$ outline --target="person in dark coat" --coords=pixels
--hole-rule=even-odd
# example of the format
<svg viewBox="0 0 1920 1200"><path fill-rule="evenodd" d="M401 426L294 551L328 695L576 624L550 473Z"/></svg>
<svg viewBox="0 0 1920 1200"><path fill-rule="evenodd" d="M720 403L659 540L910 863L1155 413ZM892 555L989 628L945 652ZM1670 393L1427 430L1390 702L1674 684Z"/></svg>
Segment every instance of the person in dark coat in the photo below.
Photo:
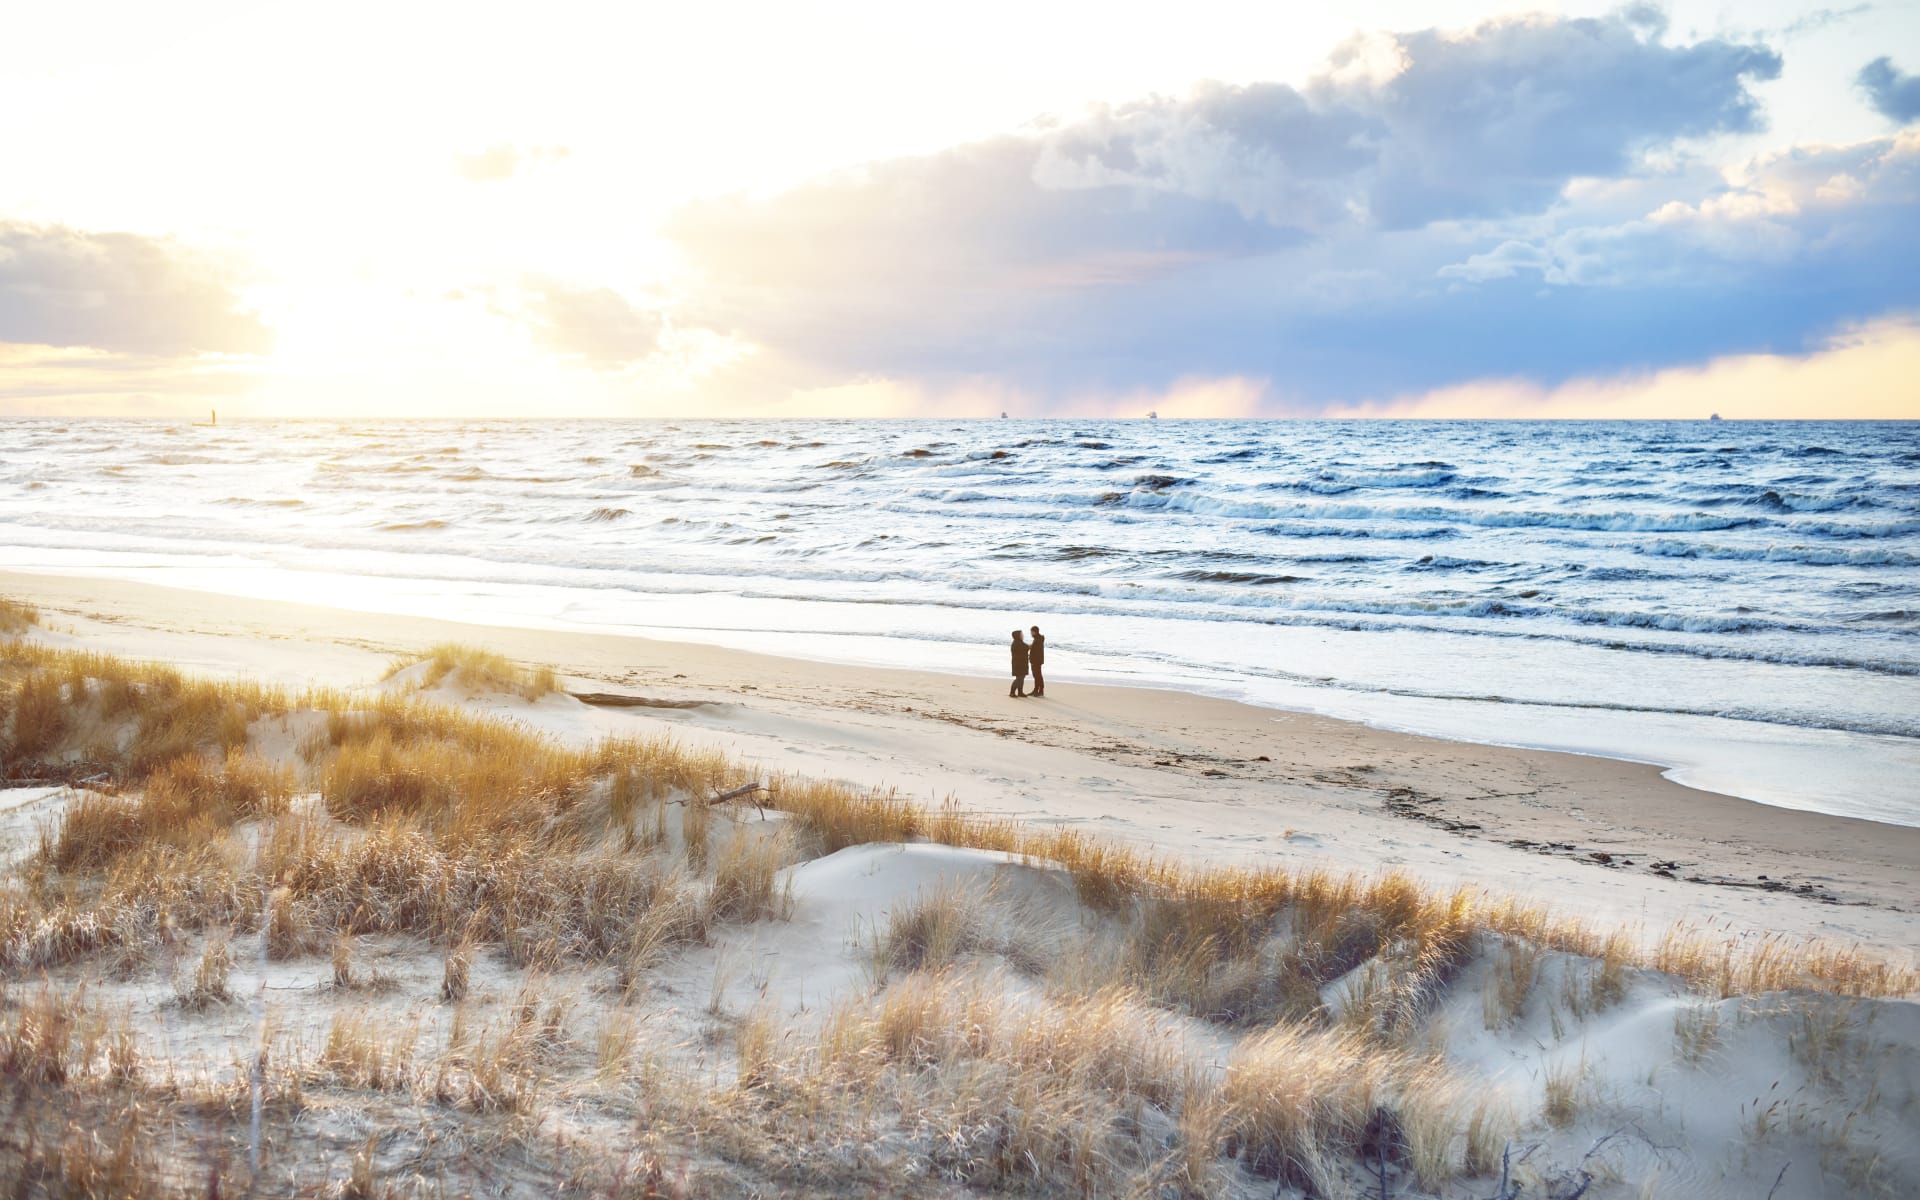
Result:
<svg viewBox="0 0 1920 1200"><path fill-rule="evenodd" d="M1030 694L1035 697L1044 696L1044 681L1042 669L1045 657L1045 639L1037 625L1030 628L1031 642L1029 654L1029 660L1033 682L1033 688Z"/></svg>
<svg viewBox="0 0 1920 1200"><path fill-rule="evenodd" d="M1024 696L1024 682L1029 670L1029 648L1020 630L1012 631L1011 655L1012 681L1008 695L1016 697Z"/></svg>

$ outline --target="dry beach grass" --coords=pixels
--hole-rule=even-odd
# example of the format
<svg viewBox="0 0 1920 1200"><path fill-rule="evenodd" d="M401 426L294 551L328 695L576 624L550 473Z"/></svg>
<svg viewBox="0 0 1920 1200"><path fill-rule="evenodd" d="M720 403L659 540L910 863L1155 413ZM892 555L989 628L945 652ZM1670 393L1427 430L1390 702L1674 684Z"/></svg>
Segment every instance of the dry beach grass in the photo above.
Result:
<svg viewBox="0 0 1920 1200"><path fill-rule="evenodd" d="M1651 934L1591 926L1517 899L1426 887L1414 878L1180 861L1090 837L817 780L770 777L766 812L706 800L756 774L743 764L652 737L573 744L418 693L445 683L555 704L555 679L485 652L440 645L378 691L294 693L14 639L0 645L0 746L10 787L61 786L0 886L0 1169L23 1196L281 1194L646 1196L1032 1193L1084 1195L1474 1195L1514 1195L1631 1194L1682 1159L1769 1177L1783 1155L1806 1163L1807 1194L1897 1194L1913 1168L1878 1133L1914 1111L1914 1081L1869 1070L1872 1055L1911 1065L1910 1022L1916 971L1862 949L1679 927ZM793 997L754 975L755 930L798 939L815 904L809 875L906 844L961 874L890 897L867 927L824 931L855 982ZM1737 1046L1776 1048L1792 1079L1777 1101L1722 1096L1738 1136L1680 1151L1645 1132L1603 1143L1606 1132L1635 1125ZM1603 1087L1596 1044L1639 1015L1657 1012L1660 1057ZM1472 1044L1513 1056L1519 1068L1492 1073Z"/></svg>

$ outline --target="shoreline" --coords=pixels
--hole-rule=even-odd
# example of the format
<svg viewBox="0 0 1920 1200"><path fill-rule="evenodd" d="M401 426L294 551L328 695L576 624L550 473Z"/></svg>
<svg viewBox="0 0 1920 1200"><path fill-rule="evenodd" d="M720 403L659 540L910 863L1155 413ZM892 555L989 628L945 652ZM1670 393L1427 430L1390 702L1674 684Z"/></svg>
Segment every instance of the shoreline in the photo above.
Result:
<svg viewBox="0 0 1920 1200"><path fill-rule="evenodd" d="M1392 732L1657 765L1673 782L1774 806L1920 827L1920 800L1907 783L1920 775L1920 739L1873 726L1828 725L1745 716L1737 698L1766 694L1797 695L1802 679L1749 677L1720 660L1703 660L1682 679L1669 670L1642 678L1618 653L1570 644L1550 671L1541 661L1492 658L1475 635L1437 630L1346 630L1306 626L1260 626L1255 640L1219 641L1230 632L1205 619L1083 617L1073 623L1072 672L1081 683L1192 692L1270 709L1316 714ZM444 619L464 624L702 644L863 669L893 669L904 656L919 668L971 678L996 652L1000 614L933 603L888 606L889 633L866 629L867 614L843 599L799 600L756 594L632 591L450 576L307 570L249 561L209 567L160 558L104 561L91 551L0 555L0 572L145 582L244 601L314 603L362 612ZM1847 690L1854 713L1905 714L1916 689L1904 678L1887 678ZM1173 656L1141 651L1167 637L1186 649ZM1034 614L1055 630L1064 619L1041 605ZM1572 679L1584 680L1579 697L1557 696ZM1663 701L1651 706L1638 702L1650 687Z"/></svg>
<svg viewBox="0 0 1920 1200"><path fill-rule="evenodd" d="M0 572L0 593L39 605L50 637L110 653L172 662L183 669L300 684L367 685L393 656L444 640L470 642L562 673L571 689L648 696L680 707L543 706L540 720L561 737L652 730L756 760L769 769L888 788L981 813L1068 827L1190 859L1279 861L1307 869L1407 870L1423 878L1542 898L1592 917L1660 926L1678 920L1920 949L1920 919L1906 909L1920 866L1920 829L1767 805L1679 785L1654 766L1586 755L1454 741L1180 691L1056 682L1044 701L1009 699L1000 677L847 666L619 634L556 632L245 599L114 579Z"/></svg>

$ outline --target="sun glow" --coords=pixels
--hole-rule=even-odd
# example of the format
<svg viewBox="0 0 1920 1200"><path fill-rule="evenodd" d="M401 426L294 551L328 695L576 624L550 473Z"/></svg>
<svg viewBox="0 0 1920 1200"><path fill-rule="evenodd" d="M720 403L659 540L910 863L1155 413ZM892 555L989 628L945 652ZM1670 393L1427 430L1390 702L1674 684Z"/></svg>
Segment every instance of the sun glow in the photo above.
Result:
<svg viewBox="0 0 1920 1200"><path fill-rule="evenodd" d="M1303 389L1283 370L1192 348L1159 353L1134 379L1092 381L1049 362L1026 372L992 358L994 316L1046 295L1067 306L1013 322L1022 335L1063 320L1102 351L1103 324L1073 306L1189 281L1196 296L1218 263L1295 244L1258 223L1322 201L1316 180L1387 136L1376 115L1318 149L1294 118L1392 88L1420 65L1403 30L1435 32L1423 52L1480 38L1494 55L1526 29L1551 31L1568 18L1611 23L1617 40L1685 44L1714 37L1715 13L1691 0L1624 30L1613 0L1547 5L1550 15L1518 21L1482 0L1380 0L1339 11L1194 0L1173 20L1131 21L1105 4L978 4L963 18L869 0L799 8L747 3L630 7L560 3L528 22L440 2L393 8L352 1L314 17L220 0L175 5L46 6L12 15L0 59L0 110L36 115L1 132L0 236L94 238L77 262L115 254L199 281L171 305L209 305L201 333L161 348L116 345L108 332L1 328L0 410L198 411L209 399L265 414L647 413L664 411L893 413L1021 407L1091 413L1150 406L1216 416L1287 412L1367 393ZM1724 136L1662 146L1617 178L1572 178L1564 203L1680 235L1716 220L1803 217L1773 183L1737 190L1749 175L1789 171L1805 150L1732 122ZM919 159L931 164L915 190L867 198L909 250L952 276L927 294L898 260L845 261L847 244L777 223L744 261L715 261L740 243L723 227L702 256L670 232L688 208L735 197L752 204L846 174ZM1888 132L1856 94L1828 85L1863 52L1905 51L1878 16L1856 15L1784 34L1804 15L1782 0L1752 9L1766 41L1818 69L1803 76L1739 67L1772 124L1833 155ZM1300 279L1362 278L1415 296L1449 271L1515 270L1480 246L1432 263L1374 228L1364 189L1329 206L1326 219L1360 222L1360 234L1308 230ZM1083 129L1113 157L1040 185L1032 231L1009 197L1041 173L943 174L950 152ZM1203 93L1230 99L1211 135L1165 147L1191 193L1168 200L1128 167L1124 132ZM1218 233L1198 209L1124 235L1100 231L1131 207L1224 198L1256 218L1249 231ZM1810 204L1884 205L1885 188L1842 162L1809 185ZM1136 193L1064 218L1052 210L1099 180ZM242 345L206 332L234 315L257 319L271 345ZM1648 180L1710 174L1709 158L1734 191L1682 181L1658 196ZM933 365L845 349L891 337ZM866 294L836 310L816 295L829 286ZM808 263L792 297L772 293L795 261ZM1818 246L1817 232L1772 234L1778 247ZM1263 304L1297 272L1289 270L1245 298ZM887 245L863 208L849 227ZM25 363L18 345L69 346ZM1296 108L1260 109L1276 91L1297 95ZM1237 150L1227 133L1278 139Z"/></svg>

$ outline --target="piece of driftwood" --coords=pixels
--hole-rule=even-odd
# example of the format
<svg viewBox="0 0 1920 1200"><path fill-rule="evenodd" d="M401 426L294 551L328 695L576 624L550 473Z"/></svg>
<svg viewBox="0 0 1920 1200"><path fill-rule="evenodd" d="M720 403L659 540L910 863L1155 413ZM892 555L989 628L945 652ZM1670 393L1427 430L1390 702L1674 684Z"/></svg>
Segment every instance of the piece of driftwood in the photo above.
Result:
<svg viewBox="0 0 1920 1200"><path fill-rule="evenodd" d="M670 709L689 709L705 706L711 702L702 700L677 700L621 694L594 692L569 692L572 697L586 704L605 707L640 707Z"/></svg>
<svg viewBox="0 0 1920 1200"><path fill-rule="evenodd" d="M762 782L754 781L729 790L715 796L709 801L710 805L725 803L733 800L750 798L763 820L765 819L765 801L761 798L761 793L771 794L771 790Z"/></svg>

